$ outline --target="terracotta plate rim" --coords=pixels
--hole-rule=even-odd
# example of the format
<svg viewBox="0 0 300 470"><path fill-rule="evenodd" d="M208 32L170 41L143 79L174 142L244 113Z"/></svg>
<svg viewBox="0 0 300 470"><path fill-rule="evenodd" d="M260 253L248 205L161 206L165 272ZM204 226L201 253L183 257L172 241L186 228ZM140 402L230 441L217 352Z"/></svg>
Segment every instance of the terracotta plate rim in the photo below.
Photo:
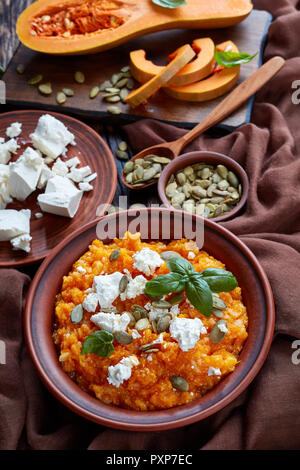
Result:
<svg viewBox="0 0 300 470"><path fill-rule="evenodd" d="M275 308L272 290L266 274L253 252L235 235L227 229L209 219L204 219L204 223L210 228L226 236L230 242L240 249L253 266L259 278L262 289L264 293L266 305L266 318L265 329L261 347L257 354L251 367L235 388L220 400L212 405L189 416L163 422L148 424L119 421L97 415L76 403L66 396L47 374L38 356L35 346L31 328L32 312L32 306L34 301L35 293L41 279L56 256L64 247L83 233L89 230L104 218L102 216L87 224L68 236L54 248L49 256L43 261L32 282L27 296L24 317L25 339L30 355L42 381L54 396L69 409L83 417L98 424L121 430L134 431L160 431L179 428L202 420L219 411L236 399L252 382L261 369L266 359L272 343L275 324ZM176 215L183 212L164 208L140 209L141 212L168 213L172 212ZM128 217L136 214L136 210L127 210ZM148 413L160 413L160 411L154 412L136 412L131 410L133 414ZM194 220L203 218L195 215L190 215ZM114 218L115 213L105 217Z"/></svg>

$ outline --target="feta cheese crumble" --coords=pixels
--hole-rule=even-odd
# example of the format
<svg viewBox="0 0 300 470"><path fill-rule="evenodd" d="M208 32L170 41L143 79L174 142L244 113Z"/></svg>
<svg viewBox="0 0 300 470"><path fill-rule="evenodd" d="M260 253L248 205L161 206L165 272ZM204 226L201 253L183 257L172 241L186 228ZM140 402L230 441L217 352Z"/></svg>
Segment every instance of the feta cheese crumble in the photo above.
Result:
<svg viewBox="0 0 300 470"><path fill-rule="evenodd" d="M127 299L133 299L140 295L144 293L145 286L147 282L147 280L143 275L139 275L132 279L130 280L128 284L127 288L125 292L120 294L120 297L122 301L123 301Z"/></svg>
<svg viewBox="0 0 300 470"><path fill-rule="evenodd" d="M9 241L12 239L21 235L28 234L30 233L30 223L31 211L23 209L19 211L15 210L0 210L0 241Z"/></svg>
<svg viewBox="0 0 300 470"><path fill-rule="evenodd" d="M112 385L118 388L123 382L131 377L133 367L138 365L140 360L135 356L131 356L122 359L119 363L114 366L110 366L108 369L109 374L107 378L108 382Z"/></svg>
<svg viewBox="0 0 300 470"><path fill-rule="evenodd" d="M85 299L82 304L84 309L88 312L95 312L97 308L99 302L98 297L96 293L90 293Z"/></svg>
<svg viewBox="0 0 300 470"><path fill-rule="evenodd" d="M228 330L227 326L223 323L217 323L217 326L218 328L221 332L226 334L228 331Z"/></svg>
<svg viewBox="0 0 300 470"><path fill-rule="evenodd" d="M114 273L109 275L104 275L94 276L93 287L98 296L101 308L109 308L119 295L119 287L120 281L123 276L123 274L119 272Z"/></svg>
<svg viewBox="0 0 300 470"><path fill-rule="evenodd" d="M170 326L170 331L171 337L177 341L181 350L183 351L187 351L194 348L196 344L200 337L200 333L205 334L207 331L202 322L199 318L192 319L184 318L180 318L176 317L171 321Z"/></svg>
<svg viewBox="0 0 300 470"><path fill-rule="evenodd" d="M133 255L134 262L133 267L143 273L147 276L154 275L156 268L157 268L164 264L164 262L161 258L158 253L148 248L144 248L138 252Z"/></svg>
<svg viewBox="0 0 300 470"><path fill-rule="evenodd" d="M30 244L32 238L27 232L26 234L20 235L11 239L10 242L12 246L13 250L21 250L27 252L25 253L29 253L31 249Z"/></svg>
<svg viewBox="0 0 300 470"><path fill-rule="evenodd" d="M14 139L10 139L9 141L2 143L0 143L0 164L7 164L11 158L11 153L15 153L16 152L18 148L20 148L16 140Z"/></svg>
<svg viewBox="0 0 300 470"><path fill-rule="evenodd" d="M221 370L219 368L215 368L211 366L210 366L208 370L208 376L217 376L221 375Z"/></svg>
<svg viewBox="0 0 300 470"><path fill-rule="evenodd" d="M6 135L10 138L14 138L19 136L21 134L22 130L22 124L18 122L14 122L8 127L6 131Z"/></svg>
<svg viewBox="0 0 300 470"><path fill-rule="evenodd" d="M100 312L91 316L91 321L97 325L98 327L111 333L118 331L126 331L127 328L130 322L129 314L125 312L121 315L113 313L106 313Z"/></svg>
<svg viewBox="0 0 300 470"><path fill-rule="evenodd" d="M188 259L192 260L192 258L193 260L196 256L194 252L189 252L188 255Z"/></svg>

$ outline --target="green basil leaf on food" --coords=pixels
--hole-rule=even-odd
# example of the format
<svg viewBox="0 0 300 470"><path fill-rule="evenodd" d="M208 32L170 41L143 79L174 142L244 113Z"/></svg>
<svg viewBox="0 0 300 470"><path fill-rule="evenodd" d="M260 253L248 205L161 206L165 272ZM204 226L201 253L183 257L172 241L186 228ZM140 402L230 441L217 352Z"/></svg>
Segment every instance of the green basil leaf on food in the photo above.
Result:
<svg viewBox="0 0 300 470"><path fill-rule="evenodd" d="M86 338L82 346L81 355L84 355L89 353L93 353L97 355L105 358L110 356L114 350L112 343L115 337L110 333L104 330L101 331L96 331Z"/></svg>
<svg viewBox="0 0 300 470"><path fill-rule="evenodd" d="M184 258L173 258L171 259L166 261L166 263L171 272L175 272L182 275L183 276L188 276L195 273L195 270L193 266L189 261Z"/></svg>
<svg viewBox="0 0 300 470"><path fill-rule="evenodd" d="M237 279L235 277L231 272L222 269L214 268L208 268L199 273L200 275L206 282L209 286L212 292L218 293L219 292L229 292L236 288L238 285Z"/></svg>
<svg viewBox="0 0 300 470"><path fill-rule="evenodd" d="M186 0L152 0L153 3L159 6L166 8L170 8L172 9L180 7L186 4L187 3Z"/></svg>
<svg viewBox="0 0 300 470"><path fill-rule="evenodd" d="M179 292L184 289L187 278L178 273L172 272L165 275L158 276L152 279L146 283L145 288L145 293L151 295L165 295L174 292Z"/></svg>
<svg viewBox="0 0 300 470"><path fill-rule="evenodd" d="M228 51L229 52L222 52L215 49L215 59L218 64L223 66L227 68L231 68L236 66L250 62L258 53L258 52L253 55L252 55L245 53L240 53Z"/></svg>
<svg viewBox="0 0 300 470"><path fill-rule="evenodd" d="M208 284L206 282L200 275L193 275L190 279L185 288L185 292L188 299L193 306L202 314L206 316L210 316L212 311L213 305L213 300L211 291Z"/></svg>

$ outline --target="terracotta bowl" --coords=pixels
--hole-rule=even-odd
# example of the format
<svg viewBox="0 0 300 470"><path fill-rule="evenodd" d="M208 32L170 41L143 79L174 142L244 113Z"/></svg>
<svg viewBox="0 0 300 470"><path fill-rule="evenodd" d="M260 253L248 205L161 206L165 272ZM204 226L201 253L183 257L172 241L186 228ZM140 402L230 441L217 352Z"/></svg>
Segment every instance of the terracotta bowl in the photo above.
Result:
<svg viewBox="0 0 300 470"><path fill-rule="evenodd" d="M106 222L116 223L116 236L121 237L130 227L139 215L139 222L135 228L141 232L143 241L162 239L167 242L173 239L174 227L181 227L183 231L177 238L185 236L192 239L191 233L204 225L204 249L218 259L222 260L230 271L237 277L249 315L249 335L240 357L240 362L234 372L230 374L212 390L200 399L196 399L188 404L161 411L141 412L132 411L104 404L79 388L61 368L52 338L55 298L61 287L63 276L69 272L74 262L87 250L90 243L97 237L96 233L97 221L94 221L78 230L58 245L45 260L38 271L30 287L25 312L25 331L27 343L32 359L43 382L58 400L75 412L88 419L105 426L131 431L158 431L185 426L203 419L222 409L242 393L252 381L263 365L272 341L275 314L272 292L266 275L253 253L232 233L212 221L178 211L171 211L167 209L144 209L137 211L133 210L121 212L104 217ZM150 228L150 219L153 234L153 228L158 228L158 233L150 237L145 229ZM161 236L164 231L167 233L170 226L170 235ZM103 240L109 243L111 239Z"/></svg>
<svg viewBox="0 0 300 470"><path fill-rule="evenodd" d="M229 157L219 153L207 151L199 151L185 154L173 160L166 166L161 175L158 182L158 190L159 196L164 206L172 208L172 206L166 195L165 190L167 183L171 175L184 168L189 165L201 162L204 162L208 164L217 166L218 164L222 164L235 173L242 185L242 196L239 202L233 210L221 216L209 219L218 222L224 221L232 218L240 212L247 200L249 189L249 182L248 177L245 171L236 161Z"/></svg>

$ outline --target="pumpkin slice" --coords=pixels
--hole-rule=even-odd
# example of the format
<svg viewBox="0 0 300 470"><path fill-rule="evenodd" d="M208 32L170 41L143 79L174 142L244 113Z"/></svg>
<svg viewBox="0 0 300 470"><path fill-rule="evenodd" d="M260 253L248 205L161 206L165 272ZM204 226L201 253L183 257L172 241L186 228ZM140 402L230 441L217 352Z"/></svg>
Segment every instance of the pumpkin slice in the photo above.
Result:
<svg viewBox="0 0 300 470"><path fill-rule="evenodd" d="M162 87L166 85L184 66L194 58L195 53L191 46L187 44L180 49L173 60L165 67L163 69L159 74L154 76L151 80L144 84L139 88L130 93L124 101L134 108L144 102L149 98Z"/></svg>
<svg viewBox="0 0 300 470"><path fill-rule="evenodd" d="M181 86L196 82L206 77L211 74L214 66L214 42L209 38L201 38L194 41L192 46L196 53L198 54L195 60L183 67L183 69L174 77L170 80L169 84L172 86ZM156 65L151 61L146 59L146 52L143 50L138 50L130 52L130 63L132 76L140 83L145 83L162 71L164 67ZM173 60L176 56L181 48L170 55L168 59Z"/></svg>
<svg viewBox="0 0 300 470"><path fill-rule="evenodd" d="M240 69L240 65L232 68L222 68L221 70L214 73L208 78L186 86L178 87L170 87L164 88L165 93L174 98L179 100L195 102L202 102L214 99L221 96L233 88L238 80ZM218 45L217 49L221 51L226 51L239 52L237 46L231 41L227 41Z"/></svg>
<svg viewBox="0 0 300 470"><path fill-rule="evenodd" d="M20 16L17 23L17 33L21 42L31 49L41 52L60 55L79 54L87 54L109 49L137 37L154 32L178 28L207 29L223 28L235 25L245 19L250 13L253 7L251 0L189 0L182 7L174 9L164 8L155 4L150 0L39 0L30 5Z"/></svg>

